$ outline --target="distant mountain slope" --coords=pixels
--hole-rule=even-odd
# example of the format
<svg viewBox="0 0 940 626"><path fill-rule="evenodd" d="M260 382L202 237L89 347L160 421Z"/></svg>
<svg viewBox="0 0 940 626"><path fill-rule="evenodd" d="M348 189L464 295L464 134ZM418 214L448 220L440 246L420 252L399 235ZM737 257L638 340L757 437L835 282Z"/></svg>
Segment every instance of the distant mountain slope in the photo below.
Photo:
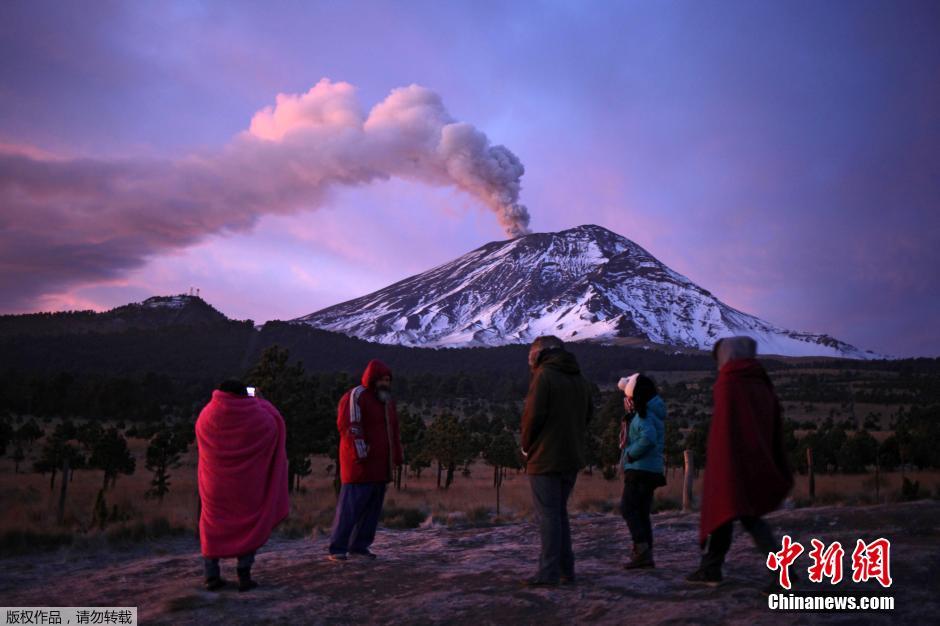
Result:
<svg viewBox="0 0 940 626"><path fill-rule="evenodd" d="M231 320L199 297L186 295L152 297L142 302L128 304L100 313L93 311L76 311L14 315L0 315L0 336L21 335L40 335L87 332L103 333L120 332L130 329L153 329L171 326L201 326L223 324Z"/></svg>
<svg viewBox="0 0 940 626"><path fill-rule="evenodd" d="M596 225L587 225L556 233L538 233L506 241L491 242L452 261L365 296L318 311L293 321L379 343L429 347L494 346L528 342L540 334L555 334L566 340L616 342L631 339L680 348L709 349L720 337L744 333L757 339L762 353L790 356L825 356L857 359L880 357L826 335L785 330L726 305L709 292L669 268L631 240Z"/></svg>

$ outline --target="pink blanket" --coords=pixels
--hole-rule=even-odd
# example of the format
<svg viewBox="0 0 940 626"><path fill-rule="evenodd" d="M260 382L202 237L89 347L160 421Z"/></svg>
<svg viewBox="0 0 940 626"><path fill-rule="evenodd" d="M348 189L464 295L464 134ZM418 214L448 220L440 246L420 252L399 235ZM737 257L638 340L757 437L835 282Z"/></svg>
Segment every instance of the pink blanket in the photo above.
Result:
<svg viewBox="0 0 940 626"><path fill-rule="evenodd" d="M229 558L253 552L266 543L274 527L287 516L289 508L284 420L274 406L262 398L246 397L215 390L211 400L202 410L196 423L198 451L198 484L202 507L199 525L203 556L210 558Z"/></svg>

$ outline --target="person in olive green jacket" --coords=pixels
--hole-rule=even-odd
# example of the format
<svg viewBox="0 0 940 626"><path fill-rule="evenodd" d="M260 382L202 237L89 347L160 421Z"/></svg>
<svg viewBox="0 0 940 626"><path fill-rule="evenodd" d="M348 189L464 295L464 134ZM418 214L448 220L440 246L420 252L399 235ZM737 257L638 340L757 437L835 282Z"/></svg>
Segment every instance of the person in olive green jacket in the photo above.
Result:
<svg viewBox="0 0 940 626"><path fill-rule="evenodd" d="M592 386L582 375L574 355L566 351L561 340L553 336L541 336L534 341L530 350L529 363L532 374L521 425L521 442L535 507L540 517L541 550L538 573L526 583L530 585L556 585L560 582L573 583L575 579L573 554L567 508L567 502L576 480L577 473L585 464L585 441L587 425L593 413Z"/></svg>

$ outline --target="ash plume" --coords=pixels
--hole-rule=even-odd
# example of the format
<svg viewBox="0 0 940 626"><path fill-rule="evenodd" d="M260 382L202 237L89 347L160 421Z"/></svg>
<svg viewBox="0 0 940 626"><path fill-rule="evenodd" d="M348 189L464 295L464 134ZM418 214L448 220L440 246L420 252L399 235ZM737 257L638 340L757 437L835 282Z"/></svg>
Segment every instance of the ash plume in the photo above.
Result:
<svg viewBox="0 0 940 626"><path fill-rule="evenodd" d="M275 104L255 113L248 128L220 149L167 160L60 158L0 144L0 300L7 309L71 285L112 279L158 255L191 245L214 233L248 231L262 215L295 213L324 206L333 187L362 185L395 177L438 186L453 186L473 196L492 211L509 238L528 233L528 209L518 202L524 166L505 146L492 145L488 137L473 125L452 119L438 94L417 84L395 89L366 114L351 84L323 79L303 95L278 94Z"/></svg>

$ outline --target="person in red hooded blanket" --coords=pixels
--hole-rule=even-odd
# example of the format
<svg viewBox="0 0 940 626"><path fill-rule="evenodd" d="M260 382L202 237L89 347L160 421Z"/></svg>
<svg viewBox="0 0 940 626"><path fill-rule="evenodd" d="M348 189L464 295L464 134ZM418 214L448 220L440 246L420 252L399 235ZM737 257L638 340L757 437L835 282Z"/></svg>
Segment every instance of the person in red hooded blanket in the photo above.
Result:
<svg viewBox="0 0 940 626"><path fill-rule="evenodd" d="M701 511L699 540L704 552L699 569L686 578L690 582L714 586L722 582L721 568L731 544L733 521L739 520L764 556L779 549L771 530L761 517L779 506L794 485L783 442L781 407L768 374L756 359L756 343L751 337L722 338L712 349L720 371L714 387L714 409L708 437Z"/></svg>
<svg viewBox="0 0 940 626"><path fill-rule="evenodd" d="M282 416L270 402L250 395L244 383L233 379L222 383L198 417L195 427L198 450L198 484L201 507L199 525L201 548L204 560L207 589L214 592L227 584L220 576L219 558L237 558L238 590L247 592L258 585L251 579L251 569L257 550L266 543L274 527L288 515L289 503L287 484L286 429Z"/></svg>
<svg viewBox="0 0 940 626"><path fill-rule="evenodd" d="M376 555L370 551L382 510L387 483L391 481L396 468L403 464L403 453L395 404L391 394L392 371L380 360L371 360L362 375L361 384L345 393L339 402L337 424L340 435L340 467L341 487L333 523L329 549L329 560L341 562L352 556L374 559Z"/></svg>

